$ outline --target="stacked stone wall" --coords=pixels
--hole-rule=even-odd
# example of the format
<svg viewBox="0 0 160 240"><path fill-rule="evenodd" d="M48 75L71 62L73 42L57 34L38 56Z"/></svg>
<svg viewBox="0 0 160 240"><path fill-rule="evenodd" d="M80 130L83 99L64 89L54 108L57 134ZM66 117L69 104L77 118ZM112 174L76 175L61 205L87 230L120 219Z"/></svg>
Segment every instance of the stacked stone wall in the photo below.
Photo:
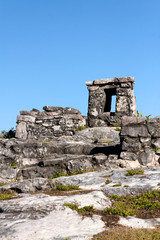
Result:
<svg viewBox="0 0 160 240"><path fill-rule="evenodd" d="M43 113L38 110L34 109L31 111L21 111L17 118L16 138L23 139L29 139L33 138L35 139L59 137L59 136L68 135L70 136L73 135L76 129L81 126L86 126L86 117L82 116L79 110L73 108L51 107L46 106L42 108L44 109Z"/></svg>
<svg viewBox="0 0 160 240"><path fill-rule="evenodd" d="M157 117L152 119L149 119L145 117L123 117L122 120L121 139L122 147L122 151L120 155L121 159L127 160L130 161L136 161L140 164L149 166L156 165L158 166L160 162L160 116Z"/></svg>
<svg viewBox="0 0 160 240"><path fill-rule="evenodd" d="M89 127L114 126L114 124L120 124L122 116L136 116L136 102L133 89L134 84L134 80L135 81L133 77L123 77L119 78L105 79L96 80L92 82L86 82L89 92L88 116L88 121ZM116 107L115 112L111 112L111 96L115 96L114 95L116 96Z"/></svg>

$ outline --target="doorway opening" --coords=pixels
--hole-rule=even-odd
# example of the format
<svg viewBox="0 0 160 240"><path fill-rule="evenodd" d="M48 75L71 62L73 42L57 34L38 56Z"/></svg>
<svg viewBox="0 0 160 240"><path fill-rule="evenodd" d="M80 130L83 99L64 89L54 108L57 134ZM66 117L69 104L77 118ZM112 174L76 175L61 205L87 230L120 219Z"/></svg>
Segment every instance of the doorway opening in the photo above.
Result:
<svg viewBox="0 0 160 240"><path fill-rule="evenodd" d="M107 89L103 90L105 91L105 97L106 97L105 99L104 112L116 112L116 88L111 88L113 89Z"/></svg>

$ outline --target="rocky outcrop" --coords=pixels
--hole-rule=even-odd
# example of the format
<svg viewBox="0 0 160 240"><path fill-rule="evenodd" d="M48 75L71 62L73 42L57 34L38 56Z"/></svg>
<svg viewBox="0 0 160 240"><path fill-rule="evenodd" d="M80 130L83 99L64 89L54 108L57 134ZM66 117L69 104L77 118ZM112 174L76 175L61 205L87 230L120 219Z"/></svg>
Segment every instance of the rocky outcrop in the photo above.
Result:
<svg viewBox="0 0 160 240"><path fill-rule="evenodd" d="M121 140L122 144L122 151L120 157L125 160L129 162L133 161L137 161L137 164L139 164L147 166L151 166L155 165L159 166L160 160L160 116L152 119L149 119L145 117L123 117L122 120Z"/></svg>
<svg viewBox="0 0 160 240"><path fill-rule="evenodd" d="M13 138L11 139L0 139L0 166L1 170L0 175L0 182L6 182L17 179L28 179L38 177L48 178L53 176L54 173L63 172L68 174L82 170L91 170L109 168L119 166L118 157L120 153L120 143L119 132L114 130L116 128L96 128L88 129L88 128L81 131L77 131L73 136L51 137L53 138L44 140L28 139L26 140Z"/></svg>
<svg viewBox="0 0 160 240"><path fill-rule="evenodd" d="M151 168L143 166L144 174L140 175L126 176L127 169L121 169L96 172L92 172L71 176L52 179L37 178L13 183L0 187L0 191L13 190L18 191L17 198L6 201L0 201L0 235L2 240L22 239L26 240L30 239L35 240L48 240L52 239L57 240L63 240L67 238L76 240L91 239L96 234L105 230L105 226L114 225L112 216L105 218L104 219L102 213L106 207L111 207L114 199L110 200L110 195L119 195L117 196L129 195L134 196L140 193L150 190L159 189L160 168L158 167ZM133 217L116 217L118 224L135 228L154 228L160 225L159 217L152 219L144 219ZM52 192L59 184L66 185L77 185L82 189L76 191L63 193L63 194L57 191L53 196ZM76 205L80 208L87 206L92 206L95 210L94 214L89 213L83 216L79 213L65 205L66 203ZM37 192L38 190L42 191L35 194L29 192ZM110 179L110 183L105 180ZM118 182L119 186L115 187Z"/></svg>

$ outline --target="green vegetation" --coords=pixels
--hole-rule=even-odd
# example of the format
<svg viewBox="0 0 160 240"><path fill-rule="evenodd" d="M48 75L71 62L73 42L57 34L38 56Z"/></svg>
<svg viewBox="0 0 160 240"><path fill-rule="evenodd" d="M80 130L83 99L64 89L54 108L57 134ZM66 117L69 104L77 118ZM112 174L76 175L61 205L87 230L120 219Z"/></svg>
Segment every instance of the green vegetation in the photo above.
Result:
<svg viewBox="0 0 160 240"><path fill-rule="evenodd" d="M78 205L76 204L65 203L64 206L66 206L72 209L73 210L75 210L80 213L94 211L94 209L93 205L89 206L85 206L81 208L78 208Z"/></svg>
<svg viewBox="0 0 160 240"><path fill-rule="evenodd" d="M56 190L60 191L64 191L75 190L80 190L79 186L75 185L60 185L58 186L57 186Z"/></svg>
<svg viewBox="0 0 160 240"><path fill-rule="evenodd" d="M116 227L109 228L101 234L97 234L99 235L91 239L95 240L160 240L160 230L158 229L131 229L131 228L115 226Z"/></svg>
<svg viewBox="0 0 160 240"><path fill-rule="evenodd" d="M153 148L153 150L156 154L158 150L158 148Z"/></svg>
<svg viewBox="0 0 160 240"><path fill-rule="evenodd" d="M117 127L116 126L115 131L121 131L121 128Z"/></svg>
<svg viewBox="0 0 160 240"><path fill-rule="evenodd" d="M0 200L7 200L12 198L15 194L14 193L2 192L4 193L0 193Z"/></svg>
<svg viewBox="0 0 160 240"><path fill-rule="evenodd" d="M105 184L110 184L112 181L108 179L105 181Z"/></svg>
<svg viewBox="0 0 160 240"><path fill-rule="evenodd" d="M79 131L81 131L87 128L84 126L80 126L74 130Z"/></svg>
<svg viewBox="0 0 160 240"><path fill-rule="evenodd" d="M113 185L113 187L118 187L123 185L120 183L116 183L118 184Z"/></svg>
<svg viewBox="0 0 160 240"><path fill-rule="evenodd" d="M113 127L121 127L121 124L115 124L117 123L113 124Z"/></svg>
<svg viewBox="0 0 160 240"><path fill-rule="evenodd" d="M112 176L114 174L111 174L103 176L104 178L108 178Z"/></svg>
<svg viewBox="0 0 160 240"><path fill-rule="evenodd" d="M11 138L15 137L15 132L14 128L11 128L8 132L4 130L0 132L0 138Z"/></svg>
<svg viewBox="0 0 160 240"><path fill-rule="evenodd" d="M17 162L12 162L11 165L15 170L17 168L16 163Z"/></svg>
<svg viewBox="0 0 160 240"><path fill-rule="evenodd" d="M144 174L144 170L140 169L139 170L137 169L130 169L132 170L127 170L128 173L125 174L125 176L130 176L137 175L141 175L142 174L143 175Z"/></svg>
<svg viewBox="0 0 160 240"><path fill-rule="evenodd" d="M136 215L137 211L137 210L141 209L150 210L154 210L160 207L160 203L158 200L160 195L160 191L158 190L153 190L153 191L141 194L141 195L134 197L127 196L125 197L120 197L115 195L111 195L110 198L114 199L116 201L112 204L114 205L110 208L106 208L105 211L106 213L114 215L126 216L130 215L131 216Z"/></svg>
<svg viewBox="0 0 160 240"><path fill-rule="evenodd" d="M137 117L143 117L142 113L137 111ZM146 120L149 120L151 118L149 117L153 115L148 115L147 117L146 115Z"/></svg>
<svg viewBox="0 0 160 240"><path fill-rule="evenodd" d="M58 178L62 176L71 176L81 174L88 172L90 171L88 170L79 170L77 171L72 173L68 173L66 174L62 172L60 172L53 174L53 176L48 179L51 179Z"/></svg>
<svg viewBox="0 0 160 240"><path fill-rule="evenodd" d="M124 185L124 187L129 187L129 185Z"/></svg>
<svg viewBox="0 0 160 240"><path fill-rule="evenodd" d="M10 183L0 183L0 186L4 186Z"/></svg>

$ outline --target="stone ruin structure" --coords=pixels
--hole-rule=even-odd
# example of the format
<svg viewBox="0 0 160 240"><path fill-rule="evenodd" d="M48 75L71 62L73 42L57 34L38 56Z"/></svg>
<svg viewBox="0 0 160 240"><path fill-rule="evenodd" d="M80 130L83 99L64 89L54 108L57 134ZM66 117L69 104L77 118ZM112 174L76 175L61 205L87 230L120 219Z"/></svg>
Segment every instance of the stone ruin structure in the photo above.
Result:
<svg viewBox="0 0 160 240"><path fill-rule="evenodd" d="M44 106L43 108L44 112L40 112L39 110L35 109L31 111L20 111L20 115L16 117L18 118L17 119L16 138L23 139L38 139L49 138L58 137L66 135L70 136L74 134L75 130L79 128L81 126L86 126L86 117L82 116L80 111L76 109L67 107L66 108L58 107L54 107Z"/></svg>
<svg viewBox="0 0 160 240"><path fill-rule="evenodd" d="M118 78L98 80L86 83L89 91L88 117L82 116L79 110L72 108L53 107L45 106L42 112L36 109L29 111L21 111L17 119L17 125L15 138L7 139L0 139L0 182L7 181L3 179L32 179L40 177L45 178L49 178L58 172L70 173L82 170L93 170L114 168L121 167L137 167L142 165L149 166L159 166L160 162L160 117L149 119L146 117L136 117L136 108L135 97L133 92L134 78L130 77ZM111 112L111 102L114 95L116 96L116 108L114 113ZM16 168L12 167L16 164Z"/></svg>
<svg viewBox="0 0 160 240"><path fill-rule="evenodd" d="M133 89L133 87L135 80L133 77L121 77L119 78L103 79L92 81L94 82L86 82L89 92L88 116L88 123L89 127L114 126L114 124L120 124L121 122L121 118L124 116L136 116L137 113L136 108L136 103L134 94ZM115 97L116 95L116 108L115 112L111 112L112 99L114 95Z"/></svg>

